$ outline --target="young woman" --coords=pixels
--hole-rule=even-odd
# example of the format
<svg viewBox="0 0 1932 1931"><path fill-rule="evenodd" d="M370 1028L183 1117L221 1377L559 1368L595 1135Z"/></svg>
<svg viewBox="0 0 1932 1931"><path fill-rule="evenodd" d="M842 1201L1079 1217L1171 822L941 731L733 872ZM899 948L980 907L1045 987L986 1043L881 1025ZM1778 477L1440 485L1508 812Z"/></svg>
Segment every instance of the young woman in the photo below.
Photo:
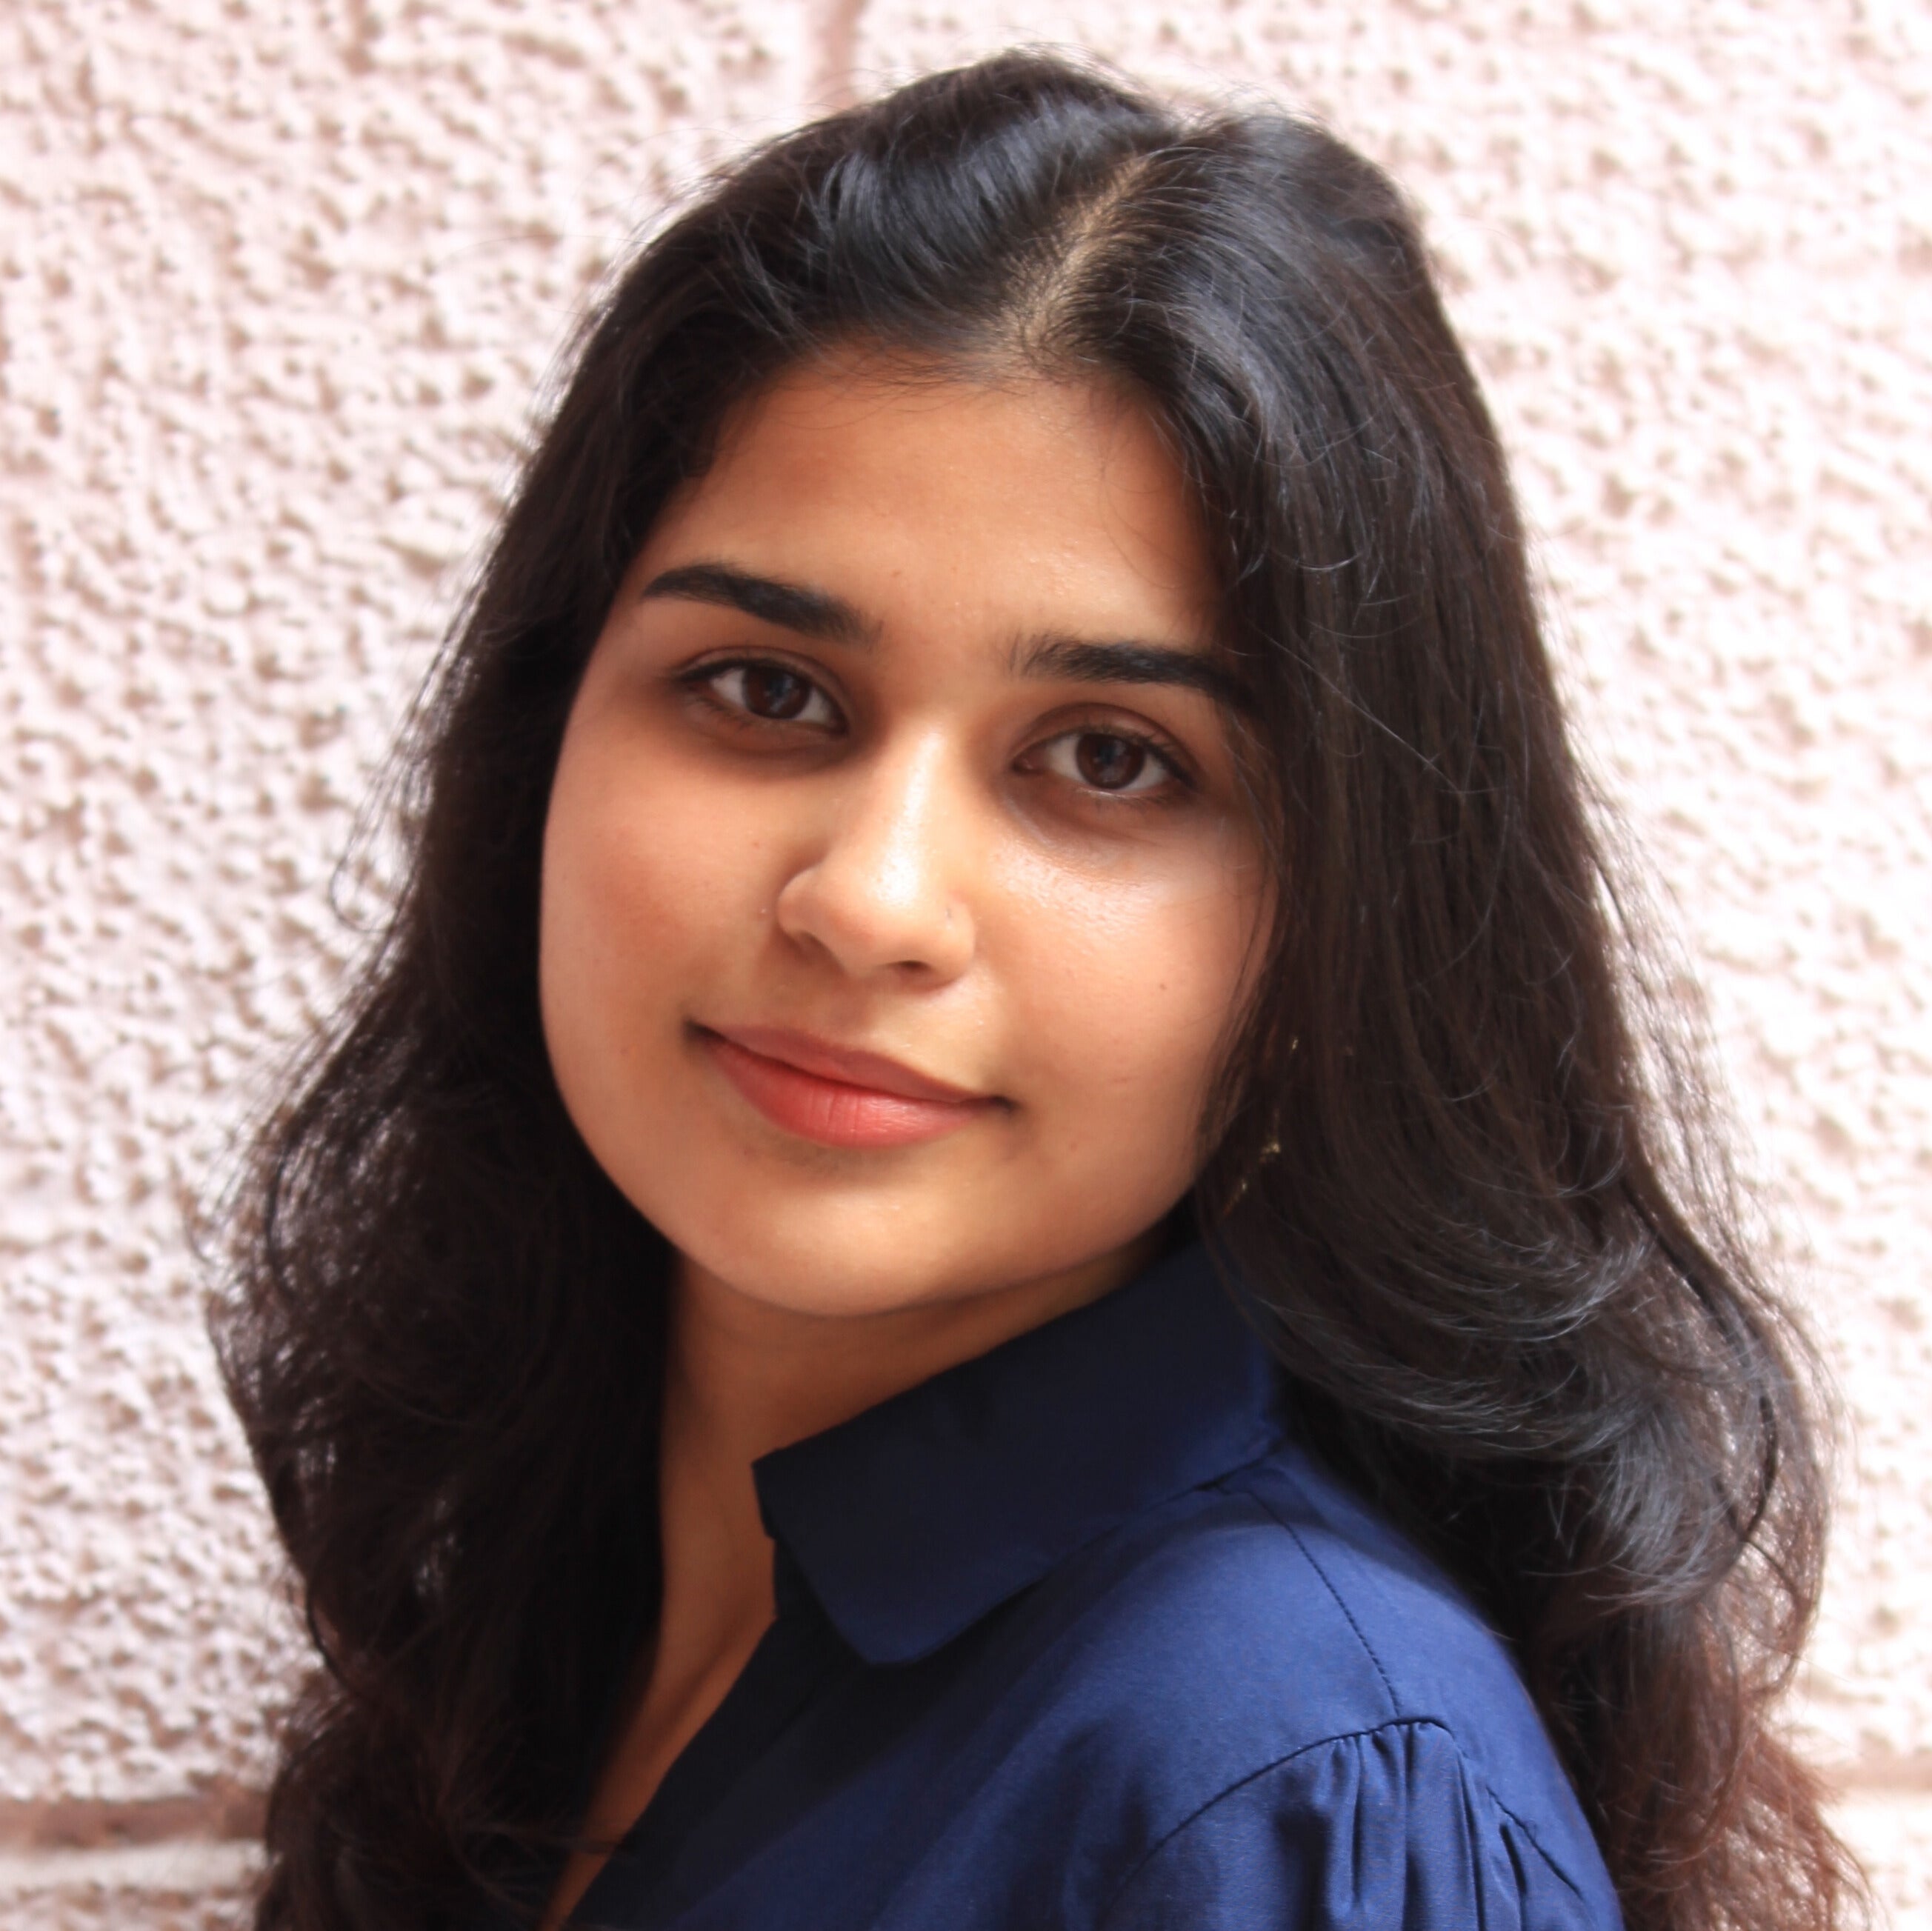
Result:
<svg viewBox="0 0 1932 1931"><path fill-rule="evenodd" d="M226 1362L325 1662L294 1711L271 1803L262 1927L1826 1927L1853 1891L1810 1779L1766 1725L1814 1602L1822 1500L1796 1349L1712 1188L1664 1018L1644 1003L1557 707L1500 451L1403 202L1381 174L1320 130L1265 113L1184 121L1088 71L1013 55L920 83L758 151L644 249L593 318L421 723L406 889L346 1012L258 1148L220 1331Z"/></svg>

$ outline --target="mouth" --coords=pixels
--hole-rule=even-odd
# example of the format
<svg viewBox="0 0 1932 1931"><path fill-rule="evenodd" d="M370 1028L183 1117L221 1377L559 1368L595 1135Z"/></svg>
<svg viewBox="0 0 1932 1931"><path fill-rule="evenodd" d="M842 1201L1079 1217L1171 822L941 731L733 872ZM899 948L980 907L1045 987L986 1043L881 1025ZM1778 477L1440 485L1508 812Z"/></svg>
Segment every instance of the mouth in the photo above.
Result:
<svg viewBox="0 0 1932 1931"><path fill-rule="evenodd" d="M958 1130L1003 1102L939 1081L880 1054L838 1046L788 1029L761 1027L714 1028L694 1024L690 1031L740 1095L768 1120L783 1130L823 1146L844 1148L881 1149L918 1144Z"/></svg>

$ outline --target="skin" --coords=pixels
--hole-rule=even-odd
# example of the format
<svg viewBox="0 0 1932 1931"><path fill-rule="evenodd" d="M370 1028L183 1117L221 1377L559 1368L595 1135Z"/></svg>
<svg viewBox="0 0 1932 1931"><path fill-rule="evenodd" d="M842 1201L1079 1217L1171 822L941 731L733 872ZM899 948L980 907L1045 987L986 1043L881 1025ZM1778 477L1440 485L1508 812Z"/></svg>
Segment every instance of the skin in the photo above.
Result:
<svg viewBox="0 0 1932 1931"><path fill-rule="evenodd" d="M664 1591L658 1632L638 1663L586 1828L592 1840L620 1837L739 1672L772 1617L771 1548L757 1516L752 1462L1118 1285L1144 1264L1196 1171L1201 1108L1247 980L1269 891L1210 653L1213 577L1183 478L1143 409L1116 391L1026 378L982 379L849 356L790 372L734 413L712 466L667 506L616 598L568 721L547 823L540 945L544 1027L565 1103L595 1156L676 1250L660 1468ZM602 1861L586 1851L566 1867L549 1921L561 1923ZM814 1054L884 1054L892 1069Z"/></svg>

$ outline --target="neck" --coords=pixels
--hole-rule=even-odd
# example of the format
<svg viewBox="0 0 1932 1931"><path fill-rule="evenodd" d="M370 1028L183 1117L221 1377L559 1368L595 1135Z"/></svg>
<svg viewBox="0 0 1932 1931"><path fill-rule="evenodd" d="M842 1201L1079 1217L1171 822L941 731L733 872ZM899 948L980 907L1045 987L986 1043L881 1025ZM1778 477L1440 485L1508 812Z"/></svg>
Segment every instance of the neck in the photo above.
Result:
<svg viewBox="0 0 1932 1931"><path fill-rule="evenodd" d="M659 1483L664 1587L656 1634L639 1657L585 1825L590 1843L615 1842L648 1803L666 1770L727 1693L772 1618L772 1547L760 1518L752 1468L760 1456L816 1433L1121 1284L1154 1255L1156 1233L1076 1269L957 1301L850 1317L820 1316L781 1308L742 1293L687 1259L674 1272L662 1428ZM602 1861L603 1851L586 1847L571 1855L544 1921L554 1931L573 1909Z"/></svg>
<svg viewBox="0 0 1932 1931"><path fill-rule="evenodd" d="M848 1317L799 1312L746 1295L686 1258L674 1274L660 1456L660 1501L664 1582L657 1651L660 1670L680 1653L693 1658L716 1645L737 1648L771 1619L771 1548L759 1516L752 1466L762 1456L826 1429L1120 1285L1152 1258L1158 1236L1150 1235L1076 1268L959 1300Z"/></svg>

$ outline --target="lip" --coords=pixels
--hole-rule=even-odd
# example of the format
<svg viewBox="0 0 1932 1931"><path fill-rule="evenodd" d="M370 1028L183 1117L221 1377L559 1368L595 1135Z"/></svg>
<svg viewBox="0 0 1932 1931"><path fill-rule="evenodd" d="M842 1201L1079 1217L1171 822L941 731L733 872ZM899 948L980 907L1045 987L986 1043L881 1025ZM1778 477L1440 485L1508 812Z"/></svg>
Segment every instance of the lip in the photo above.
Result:
<svg viewBox="0 0 1932 1931"><path fill-rule="evenodd" d="M719 1027L698 1025L692 1030L737 1091L773 1125L821 1145L851 1148L884 1148L912 1145L940 1138L970 1123L998 1103L995 1099L932 1078L883 1054L838 1045L790 1029L759 1026Z"/></svg>

